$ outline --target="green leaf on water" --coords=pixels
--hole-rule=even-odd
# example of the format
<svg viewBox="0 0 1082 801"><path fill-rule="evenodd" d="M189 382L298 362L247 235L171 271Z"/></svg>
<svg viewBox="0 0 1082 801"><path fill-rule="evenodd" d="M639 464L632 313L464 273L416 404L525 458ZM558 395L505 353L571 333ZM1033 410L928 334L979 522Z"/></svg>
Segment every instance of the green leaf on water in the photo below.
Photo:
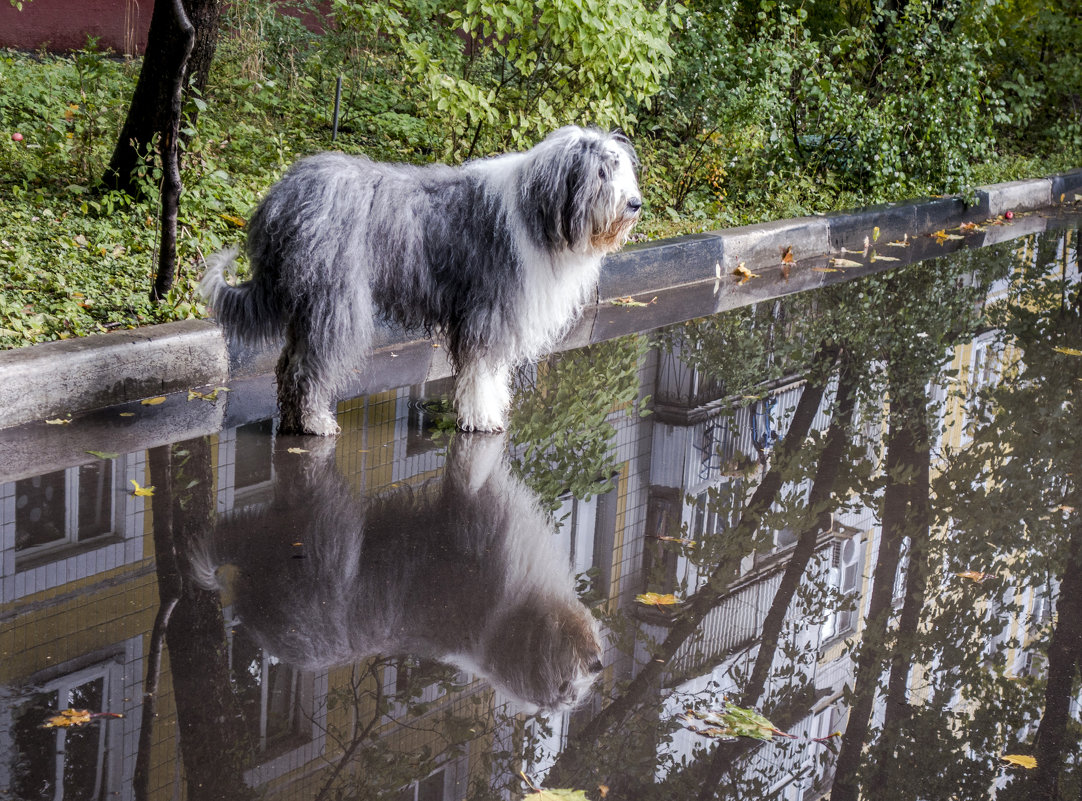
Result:
<svg viewBox="0 0 1082 801"><path fill-rule="evenodd" d="M776 728L768 719L751 709L741 708L727 703L723 710L702 712L694 709L688 709L678 718L683 722L693 731L704 736L720 739L728 739L743 737L761 740L771 740L774 735L788 737L792 736ZM700 728L695 724L699 722L706 723L706 728Z"/></svg>

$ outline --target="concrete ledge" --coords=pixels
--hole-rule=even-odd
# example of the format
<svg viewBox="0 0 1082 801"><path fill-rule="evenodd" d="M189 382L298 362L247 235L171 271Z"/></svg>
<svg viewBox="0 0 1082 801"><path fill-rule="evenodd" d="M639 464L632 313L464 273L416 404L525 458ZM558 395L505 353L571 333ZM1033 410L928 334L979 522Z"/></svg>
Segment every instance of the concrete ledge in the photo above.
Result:
<svg viewBox="0 0 1082 801"><path fill-rule="evenodd" d="M192 320L39 345L0 352L0 425L7 426L42 418L86 410L176 391L197 385L223 382L229 378L228 362L223 337L211 322Z"/></svg>
<svg viewBox="0 0 1082 801"><path fill-rule="evenodd" d="M705 233L628 246L605 259L599 282L598 293L599 300L604 303L625 296L655 291L660 288L713 278L716 264L722 259L723 238L716 233Z"/></svg>
<svg viewBox="0 0 1082 801"><path fill-rule="evenodd" d="M788 247L801 268L820 263L843 250L860 251L878 226L880 245L908 234L913 246L905 249L908 261L943 255L956 246L989 244L1044 230L1044 215L1021 215L1010 223L944 247L921 235L999 216L1009 210L1022 212L1059 204L1073 208L1082 192L1082 169L1047 178L980 187L977 206L969 207L958 197L934 198L814 217L764 223L631 246L605 260L598 289L599 305L589 309L569 336L566 347L599 341L655 324L678 321L824 283L823 273L780 270L782 257ZM272 373L278 350L228 347L217 327L209 321L186 321L0 352L0 428L96 409L190 388ZM354 384L368 391L429 379L447 374L446 358L431 343L388 329L377 336L377 352ZM662 321L661 304L651 313L612 308L609 300L666 292L672 297ZM764 278L744 284L731 275L740 262ZM841 281L861 273L851 270ZM890 269L869 264L868 270Z"/></svg>
<svg viewBox="0 0 1082 801"><path fill-rule="evenodd" d="M767 266L781 263L783 255L790 247L794 261L822 256L830 251L828 222L825 218L814 217L770 222L728 229L720 233L723 244L721 265L724 273L730 273L742 263L751 271Z"/></svg>
<svg viewBox="0 0 1082 801"><path fill-rule="evenodd" d="M995 184L980 188L977 192L978 202L976 209L979 217L984 218L1001 216L1008 211L1028 211L1052 205L1052 179L1033 179Z"/></svg>
<svg viewBox="0 0 1082 801"><path fill-rule="evenodd" d="M1075 203L1082 202L1082 168L1052 177L1051 197L1053 203L1068 205Z"/></svg>

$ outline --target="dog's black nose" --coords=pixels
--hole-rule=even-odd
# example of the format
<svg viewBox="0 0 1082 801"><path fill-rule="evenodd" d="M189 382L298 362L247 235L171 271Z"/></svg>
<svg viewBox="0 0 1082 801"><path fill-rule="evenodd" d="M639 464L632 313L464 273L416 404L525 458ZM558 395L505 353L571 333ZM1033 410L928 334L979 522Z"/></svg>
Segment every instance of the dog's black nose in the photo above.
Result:
<svg viewBox="0 0 1082 801"><path fill-rule="evenodd" d="M627 205L630 210L634 212L638 212L641 208L643 204L641 199L637 197L629 199Z"/></svg>

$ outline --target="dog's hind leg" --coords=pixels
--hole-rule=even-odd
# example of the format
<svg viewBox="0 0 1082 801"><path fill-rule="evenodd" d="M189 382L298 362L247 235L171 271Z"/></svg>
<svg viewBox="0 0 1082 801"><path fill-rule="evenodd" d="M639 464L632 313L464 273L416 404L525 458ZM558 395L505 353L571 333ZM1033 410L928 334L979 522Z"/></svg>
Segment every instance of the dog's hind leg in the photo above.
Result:
<svg viewBox="0 0 1082 801"><path fill-rule="evenodd" d="M285 344L276 367L277 389L280 433L325 436L336 436L340 431L333 410L335 384L333 380L334 360L330 354L322 352L303 331L304 327L291 323L287 331Z"/></svg>
<svg viewBox="0 0 1082 801"><path fill-rule="evenodd" d="M504 363L490 364L485 358L468 361L462 365L455 380L454 396L459 428L465 431L492 432L503 431L507 423L507 415L510 404L510 368Z"/></svg>

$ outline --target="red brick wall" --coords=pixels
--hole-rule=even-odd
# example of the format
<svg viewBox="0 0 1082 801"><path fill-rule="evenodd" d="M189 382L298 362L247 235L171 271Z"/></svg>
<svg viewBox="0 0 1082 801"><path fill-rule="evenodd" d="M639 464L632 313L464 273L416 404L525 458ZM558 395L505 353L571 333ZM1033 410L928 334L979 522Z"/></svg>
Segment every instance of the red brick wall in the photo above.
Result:
<svg viewBox="0 0 1082 801"><path fill-rule="evenodd" d="M127 55L141 54L144 48L155 0L24 0L21 12L11 6L9 0L0 0L0 48L8 47L23 50L36 50L43 47L50 51L61 52L82 48L86 43L88 35L96 37L100 48ZM320 34L330 13L330 0L320 3L315 13L296 11L288 0L282 0L283 12L298 17L311 30Z"/></svg>
<svg viewBox="0 0 1082 801"><path fill-rule="evenodd" d="M141 53L144 47L155 0L23 0L23 11L18 11L6 0L0 0L0 46L29 50L44 48L54 51L64 51L84 47L88 35L98 38L99 47L123 54Z"/></svg>

